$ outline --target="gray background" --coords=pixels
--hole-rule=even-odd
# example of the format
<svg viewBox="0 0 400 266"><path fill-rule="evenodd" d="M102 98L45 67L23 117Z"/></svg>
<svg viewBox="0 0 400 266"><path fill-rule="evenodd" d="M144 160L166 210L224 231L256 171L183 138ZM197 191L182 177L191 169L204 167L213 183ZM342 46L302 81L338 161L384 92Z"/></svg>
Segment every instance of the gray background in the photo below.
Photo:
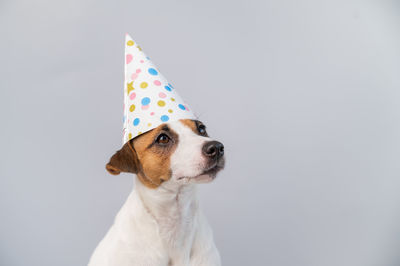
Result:
<svg viewBox="0 0 400 266"><path fill-rule="evenodd" d="M228 159L227 168L214 183L200 186L201 202L211 224L225 265L324 266L400 266L400 15L400 4L394 1L148 1L2 1L0 5L0 88L1 147L0 168L0 265L58 266L85 265L96 245L104 235L132 187L132 175L111 176L105 172L104 165L121 144L123 86L124 34L129 32L206 124L212 136L224 142Z"/></svg>

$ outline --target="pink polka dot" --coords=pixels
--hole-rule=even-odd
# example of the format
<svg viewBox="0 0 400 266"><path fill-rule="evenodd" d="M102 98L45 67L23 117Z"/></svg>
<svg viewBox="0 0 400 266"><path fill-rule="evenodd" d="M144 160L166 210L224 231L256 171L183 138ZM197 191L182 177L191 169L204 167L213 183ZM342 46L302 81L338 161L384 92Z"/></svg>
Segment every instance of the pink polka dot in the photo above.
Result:
<svg viewBox="0 0 400 266"><path fill-rule="evenodd" d="M134 80L138 77L138 74L137 73L133 73L131 76L131 79Z"/></svg>
<svg viewBox="0 0 400 266"><path fill-rule="evenodd" d="M166 96L166 94L162 92L160 92L159 95L160 98L165 98Z"/></svg>
<svg viewBox="0 0 400 266"><path fill-rule="evenodd" d="M149 114L153 116L153 115L156 113L152 112Z"/></svg>
<svg viewBox="0 0 400 266"><path fill-rule="evenodd" d="M142 107L142 110L147 110L149 107L149 105L142 105L141 109Z"/></svg>
<svg viewBox="0 0 400 266"><path fill-rule="evenodd" d="M132 61L133 57L131 54L127 54L126 57L126 64L128 64Z"/></svg>
<svg viewBox="0 0 400 266"><path fill-rule="evenodd" d="M141 71L141 69L136 69L136 73L140 73Z"/></svg>
<svg viewBox="0 0 400 266"><path fill-rule="evenodd" d="M189 109L187 105L185 105L186 112L187 111L189 111Z"/></svg>
<svg viewBox="0 0 400 266"><path fill-rule="evenodd" d="M161 84L162 83L158 80L155 80L154 83L156 86L160 86Z"/></svg>
<svg viewBox="0 0 400 266"><path fill-rule="evenodd" d="M130 94L130 99L133 100L135 99L136 95L134 92Z"/></svg>
<svg viewBox="0 0 400 266"><path fill-rule="evenodd" d="M140 63L144 63L144 60L140 60Z"/></svg>

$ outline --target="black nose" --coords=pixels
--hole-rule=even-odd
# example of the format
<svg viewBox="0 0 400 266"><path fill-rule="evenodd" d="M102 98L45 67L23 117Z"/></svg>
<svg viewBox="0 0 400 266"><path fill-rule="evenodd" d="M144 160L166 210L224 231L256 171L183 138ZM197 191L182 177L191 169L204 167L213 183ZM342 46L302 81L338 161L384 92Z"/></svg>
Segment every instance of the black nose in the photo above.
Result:
<svg viewBox="0 0 400 266"><path fill-rule="evenodd" d="M214 159L215 158L217 159L223 156L224 154L224 147L222 143L217 141L211 141L206 143L205 143L203 147L203 154L206 156Z"/></svg>

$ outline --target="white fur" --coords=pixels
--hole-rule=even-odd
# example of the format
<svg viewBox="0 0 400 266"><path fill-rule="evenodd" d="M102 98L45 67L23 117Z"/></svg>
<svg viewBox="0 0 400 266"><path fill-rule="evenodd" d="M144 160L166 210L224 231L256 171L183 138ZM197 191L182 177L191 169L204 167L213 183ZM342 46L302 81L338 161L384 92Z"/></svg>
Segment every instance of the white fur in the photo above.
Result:
<svg viewBox="0 0 400 266"><path fill-rule="evenodd" d="M171 166L172 174L171 179L155 189L146 188L136 177L135 187L116 217L114 223L104 238L99 244L90 259L89 266L214 266L221 265L219 254L214 243L212 231L200 209L196 194L196 183L213 180L207 176L196 177L204 171L205 159L202 155L201 149L204 142L211 139L196 134L189 128L178 122L173 122L168 125L179 135L179 143L171 158Z"/></svg>

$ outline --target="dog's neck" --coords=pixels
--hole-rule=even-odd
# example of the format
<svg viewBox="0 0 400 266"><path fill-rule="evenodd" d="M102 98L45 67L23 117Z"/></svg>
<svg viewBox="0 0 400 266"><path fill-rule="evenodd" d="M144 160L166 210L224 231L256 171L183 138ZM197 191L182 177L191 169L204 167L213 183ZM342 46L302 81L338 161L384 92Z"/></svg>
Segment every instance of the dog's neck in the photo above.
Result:
<svg viewBox="0 0 400 266"><path fill-rule="evenodd" d="M159 224L168 221L189 218L188 216L193 215L198 206L196 184L182 184L184 185L169 184L169 182L165 182L157 188L148 188L136 177L135 184L135 189L147 211L150 213Z"/></svg>
<svg viewBox="0 0 400 266"><path fill-rule="evenodd" d="M167 181L155 189L147 187L136 177L134 192L141 203L143 212L137 215L147 217L155 222L158 228L157 232L163 242L171 261L175 261L179 265L187 265L188 257L193 244L193 240L197 224L195 220L199 210L196 192L196 184L187 184L181 185L171 184Z"/></svg>

